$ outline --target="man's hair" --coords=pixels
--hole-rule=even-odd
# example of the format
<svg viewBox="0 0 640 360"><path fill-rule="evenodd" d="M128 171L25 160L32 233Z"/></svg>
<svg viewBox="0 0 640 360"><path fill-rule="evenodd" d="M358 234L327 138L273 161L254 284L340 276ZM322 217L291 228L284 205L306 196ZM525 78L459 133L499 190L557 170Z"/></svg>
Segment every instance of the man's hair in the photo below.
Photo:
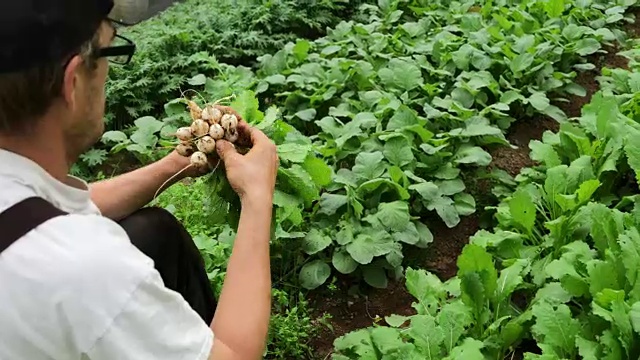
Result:
<svg viewBox="0 0 640 360"><path fill-rule="evenodd" d="M59 62L52 62L21 71L4 74L0 74L0 133L16 135L29 132L37 120L46 113L56 98L62 94L62 88L65 70L65 63ZM98 65L94 55L99 46L99 37L100 31L98 30L91 39L80 46L77 53L83 60L82 68L91 74Z"/></svg>

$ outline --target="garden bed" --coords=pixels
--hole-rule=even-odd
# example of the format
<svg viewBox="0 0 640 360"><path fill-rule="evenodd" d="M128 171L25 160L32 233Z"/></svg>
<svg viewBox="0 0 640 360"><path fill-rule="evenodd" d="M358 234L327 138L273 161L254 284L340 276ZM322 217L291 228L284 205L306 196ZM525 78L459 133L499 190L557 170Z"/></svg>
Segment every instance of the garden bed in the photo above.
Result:
<svg viewBox="0 0 640 360"><path fill-rule="evenodd" d="M408 293L403 280L391 283L387 289L368 288L363 295L352 296L349 292L348 282L339 287L340 291L325 291L314 294L311 303L315 315L330 314L333 330L318 324L323 330L311 343L316 355L315 360L329 359L334 347L334 340L350 332L371 326L376 323L384 323L383 317L395 314L407 316L416 313L412 306L415 301L414 297ZM439 220L433 228L434 241L427 250L417 252L411 259L423 259L410 265L432 272L444 281L456 275L457 269L456 261L462 250L472 236L480 229L479 213L465 218L454 228L449 228ZM507 140L518 148L498 147L490 152L493 158L490 168L495 167L503 170L515 177L522 168L532 166L534 163L529 156L530 150L528 145L531 140L541 140L544 131L558 132L558 123L549 117L540 117L533 119L523 119L515 123L508 133ZM605 54L590 57L590 61L597 65L596 69L580 73L575 81L587 90L587 95L583 97L574 95L569 97L569 101L557 105L571 117L576 117L580 115L582 107L590 101L592 96L598 89L597 77L601 75L602 67L627 69L628 59L618 55L619 47L608 47ZM514 360L523 358L522 353L528 351L537 351L534 341L522 343L522 350L509 357ZM626 26L625 30L632 36L640 36L640 22ZM477 189L478 194L490 192L491 184L485 182L482 189ZM638 16L640 11L634 10L634 16Z"/></svg>

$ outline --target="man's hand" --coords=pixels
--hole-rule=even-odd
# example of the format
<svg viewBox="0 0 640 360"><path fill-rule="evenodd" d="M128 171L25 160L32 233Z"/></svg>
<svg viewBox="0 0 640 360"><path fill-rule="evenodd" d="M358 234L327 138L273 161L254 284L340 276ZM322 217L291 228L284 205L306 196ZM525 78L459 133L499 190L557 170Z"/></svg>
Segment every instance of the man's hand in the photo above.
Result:
<svg viewBox="0 0 640 360"><path fill-rule="evenodd" d="M271 200L273 195L279 161L275 144L263 133L259 130L249 126L245 121L239 121L238 125L239 137L243 142L250 142L251 148L247 154L243 155L238 153L234 145L225 140L216 141L216 146L218 154L224 163L229 183L238 194L242 200L258 198Z"/></svg>

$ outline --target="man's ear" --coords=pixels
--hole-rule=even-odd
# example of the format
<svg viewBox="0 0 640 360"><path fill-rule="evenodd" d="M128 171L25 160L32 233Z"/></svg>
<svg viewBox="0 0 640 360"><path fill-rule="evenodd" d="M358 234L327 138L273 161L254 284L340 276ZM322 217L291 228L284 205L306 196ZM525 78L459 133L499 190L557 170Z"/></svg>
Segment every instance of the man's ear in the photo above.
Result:
<svg viewBox="0 0 640 360"><path fill-rule="evenodd" d="M65 69L62 87L62 94L64 98L66 105L72 110L76 105L76 95L78 91L78 86L80 81L81 69L82 64L83 66L83 61L80 56L76 55L70 61Z"/></svg>

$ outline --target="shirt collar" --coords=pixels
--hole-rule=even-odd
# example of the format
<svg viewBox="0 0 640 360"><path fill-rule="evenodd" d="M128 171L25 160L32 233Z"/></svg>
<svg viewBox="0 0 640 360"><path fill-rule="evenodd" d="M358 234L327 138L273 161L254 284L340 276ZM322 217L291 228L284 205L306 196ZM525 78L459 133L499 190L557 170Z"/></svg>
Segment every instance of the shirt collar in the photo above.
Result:
<svg viewBox="0 0 640 360"><path fill-rule="evenodd" d="M66 182L62 182L52 176L38 164L32 160L26 157L4 149L0 149L0 177L11 180L31 189L38 195L53 203L58 206L63 210L70 212L84 212L90 204L92 205L88 183L82 179L69 175L67 177Z"/></svg>

